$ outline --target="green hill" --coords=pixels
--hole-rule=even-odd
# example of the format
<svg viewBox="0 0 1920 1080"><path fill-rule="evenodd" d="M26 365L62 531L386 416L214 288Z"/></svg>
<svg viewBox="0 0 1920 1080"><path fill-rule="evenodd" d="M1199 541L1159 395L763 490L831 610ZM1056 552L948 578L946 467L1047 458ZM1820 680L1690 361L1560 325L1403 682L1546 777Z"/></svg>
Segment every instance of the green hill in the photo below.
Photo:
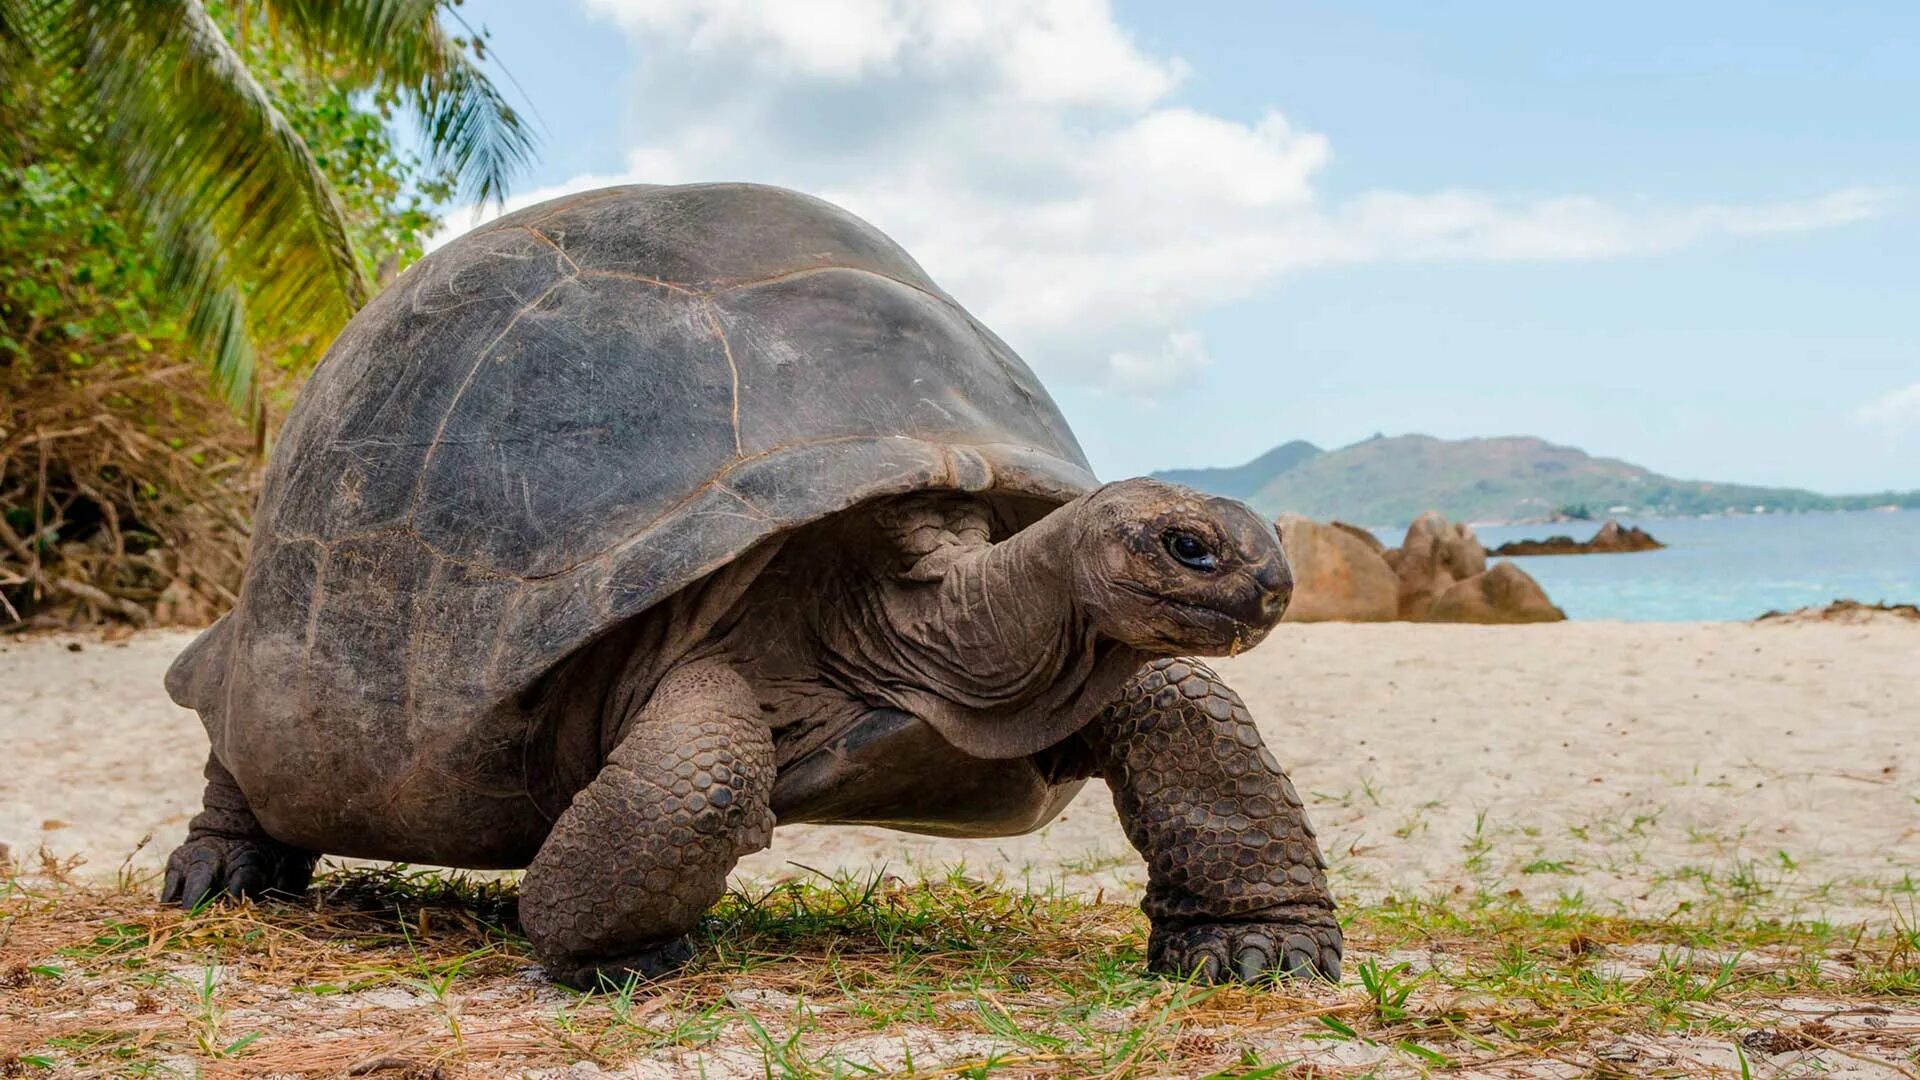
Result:
<svg viewBox="0 0 1920 1080"><path fill-rule="evenodd" d="M1227 467L1210 467L1166 470L1152 474L1157 478L1238 499L1248 499L1280 475L1324 453L1312 443L1296 440L1278 446L1243 465Z"/></svg>
<svg viewBox="0 0 1920 1080"><path fill-rule="evenodd" d="M1228 469L1172 470L1157 476L1246 500L1266 514L1290 512L1380 526L1401 525L1428 509L1437 509L1452 519L1478 522L1536 520L1579 506L1598 516L1621 514L1671 516L1726 512L1866 509L1884 505L1920 507L1920 492L1833 497L1803 490L1673 479L1616 459L1595 457L1581 450L1525 436L1447 440L1421 435L1377 437L1333 451L1309 454L1263 477L1255 466L1289 448L1309 444L1291 442L1246 465Z"/></svg>

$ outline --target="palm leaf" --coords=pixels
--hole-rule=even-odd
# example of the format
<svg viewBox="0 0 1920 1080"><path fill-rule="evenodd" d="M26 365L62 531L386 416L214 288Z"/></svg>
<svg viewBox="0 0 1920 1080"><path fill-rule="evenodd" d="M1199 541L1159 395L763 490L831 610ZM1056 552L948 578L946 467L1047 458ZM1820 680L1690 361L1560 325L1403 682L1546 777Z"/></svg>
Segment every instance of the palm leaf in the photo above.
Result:
<svg viewBox="0 0 1920 1080"><path fill-rule="evenodd" d="M386 84L401 91L419 118L431 168L452 170L465 193L483 203L503 199L511 173L531 158L534 143L530 131L480 70L468 50L445 31L439 19L443 0L264 0L272 19L316 58L361 82Z"/></svg>
<svg viewBox="0 0 1920 1080"><path fill-rule="evenodd" d="M297 338L321 348L370 295L339 201L313 155L198 0L0 0L0 92L53 71L59 107L100 119L90 152L106 162L130 209L151 228L164 281L226 397L237 404L253 401L256 337ZM419 116L431 167L452 172L481 202L503 198L510 172L530 157L532 138L459 42L441 28L439 0L264 0L269 29L286 30L330 76L393 89ZM19 149L10 135L0 132L0 153ZM238 15L243 31L250 19L244 5Z"/></svg>
<svg viewBox="0 0 1920 1080"><path fill-rule="evenodd" d="M371 293L349 239L343 210L309 149L274 105L197 0L73 0L73 17L55 41L64 59L74 63L78 96L107 119L102 133L135 206L151 222L197 219L219 240L226 263L251 284L257 313L275 326L325 333L343 323Z"/></svg>
<svg viewBox="0 0 1920 1080"><path fill-rule="evenodd" d="M15 65L28 51L28 43L25 36L31 15L31 6L23 0L0 0L0 63L5 65L0 71L0 79L15 69Z"/></svg>
<svg viewBox="0 0 1920 1080"><path fill-rule="evenodd" d="M23 32L21 4L16 0L0 0L0 80L16 69L18 59L25 51Z"/></svg>
<svg viewBox="0 0 1920 1080"><path fill-rule="evenodd" d="M187 335L202 348L215 385L235 411L247 412L255 408L256 356L250 333L246 301L222 255L216 238L192 221L176 219L161 223L154 229L159 248L167 254L162 267L162 286L185 303Z"/></svg>
<svg viewBox="0 0 1920 1080"><path fill-rule="evenodd" d="M20 124L12 112L28 95L23 81L30 79L34 61L34 43L30 35L35 12L31 0L0 0L0 151L10 160L16 160L20 153L21 139Z"/></svg>
<svg viewBox="0 0 1920 1080"><path fill-rule="evenodd" d="M186 316L186 325L228 400L244 408L250 403L256 361L252 332L309 340L322 347L370 295L339 202L306 146L251 75L198 0L24 0L36 4L31 32L42 62L65 73L69 108L83 108L101 119L96 150L109 167L129 207L151 230L164 285Z"/></svg>

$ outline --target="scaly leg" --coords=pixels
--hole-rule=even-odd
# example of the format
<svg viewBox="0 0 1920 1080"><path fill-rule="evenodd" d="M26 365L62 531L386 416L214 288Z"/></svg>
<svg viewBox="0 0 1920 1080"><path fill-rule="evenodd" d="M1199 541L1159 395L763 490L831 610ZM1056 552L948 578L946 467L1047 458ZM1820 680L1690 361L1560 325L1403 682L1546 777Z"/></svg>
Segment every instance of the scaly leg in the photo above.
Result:
<svg viewBox="0 0 1920 1080"><path fill-rule="evenodd" d="M1149 968L1181 975L1197 971L1210 981L1252 981L1268 974L1316 974L1338 981L1343 940L1318 848L1298 794L1262 741L1241 699L1204 665L1189 659L1157 660L1144 668L1084 732L1096 773L1106 778L1127 835L1149 864L1149 882L1142 907L1150 919Z"/></svg>
<svg viewBox="0 0 1920 1080"><path fill-rule="evenodd" d="M192 909L206 899L221 896L259 898L271 893L297 897L308 889L317 855L276 841L264 831L230 772L210 753L204 772L207 782L203 796L203 810L191 820L186 841L170 854L160 901Z"/></svg>
<svg viewBox="0 0 1920 1080"><path fill-rule="evenodd" d="M562 814L525 875L520 892L520 923L554 979L579 988L669 974L692 957L689 931L724 892L727 875L740 857L768 845L774 822L769 803L775 772L772 740L748 683L723 663L707 661L676 669L662 681L599 773Z"/></svg>

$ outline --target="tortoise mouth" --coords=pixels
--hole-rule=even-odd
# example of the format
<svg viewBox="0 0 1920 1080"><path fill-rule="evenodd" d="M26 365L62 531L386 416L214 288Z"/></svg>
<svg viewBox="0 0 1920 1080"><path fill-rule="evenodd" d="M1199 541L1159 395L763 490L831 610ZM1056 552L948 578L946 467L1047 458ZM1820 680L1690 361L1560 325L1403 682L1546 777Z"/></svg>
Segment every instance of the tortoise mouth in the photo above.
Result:
<svg viewBox="0 0 1920 1080"><path fill-rule="evenodd" d="M1181 650L1211 645L1226 646L1235 642L1258 642L1271 627L1261 622L1253 621L1224 608L1204 603L1178 599L1124 581L1115 583L1121 590L1146 601L1180 625L1171 635L1155 627L1149 629L1158 644ZM1180 635L1181 630L1194 631L1192 636Z"/></svg>

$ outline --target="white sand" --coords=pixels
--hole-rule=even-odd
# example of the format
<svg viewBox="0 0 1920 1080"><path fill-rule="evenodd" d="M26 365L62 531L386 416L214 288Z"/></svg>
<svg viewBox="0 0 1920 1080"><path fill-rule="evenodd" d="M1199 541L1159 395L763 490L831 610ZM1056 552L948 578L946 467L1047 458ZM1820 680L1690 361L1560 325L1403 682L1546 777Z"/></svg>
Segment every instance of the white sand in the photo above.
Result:
<svg viewBox="0 0 1920 1080"><path fill-rule="evenodd" d="M1917 902L1907 873L1920 880L1920 625L1568 624L1507 628L1405 625L1286 625L1255 653L1218 665L1243 694L1310 806L1343 896L1517 888L1534 901L1572 893L1654 914L1705 894L1747 896L1839 917L1881 919ZM0 838L24 864L40 846L57 855L85 855L88 869L110 873L150 834L134 865L157 866L196 809L206 742L194 716L167 701L160 676L189 634L153 631L110 643L93 636L0 641ZM796 869L925 872L964 860L972 872L1104 890L1114 899L1135 896L1142 872L1119 830L1105 792L1094 784L1057 822L1034 836L1001 841L946 841L869 829L793 827L741 868L761 879Z"/></svg>

